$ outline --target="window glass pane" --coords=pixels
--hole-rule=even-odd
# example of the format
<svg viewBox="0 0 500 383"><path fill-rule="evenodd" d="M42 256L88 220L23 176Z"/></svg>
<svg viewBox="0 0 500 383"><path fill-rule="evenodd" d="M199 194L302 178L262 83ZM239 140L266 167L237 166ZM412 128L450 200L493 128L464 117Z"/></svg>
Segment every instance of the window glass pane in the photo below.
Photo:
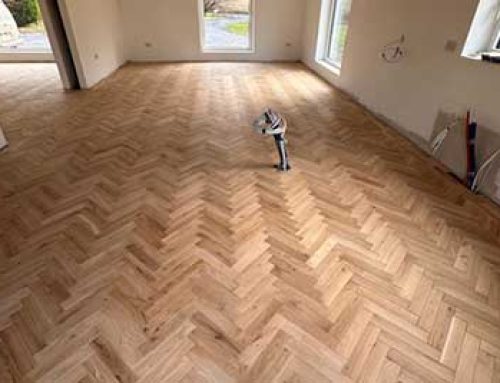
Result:
<svg viewBox="0 0 500 383"><path fill-rule="evenodd" d="M0 47L2 53L9 52L17 53L21 51L34 52L52 52L41 15L39 5L37 0L26 0L22 1L4 0L0 0Z"/></svg>
<svg viewBox="0 0 500 383"><path fill-rule="evenodd" d="M335 0L332 20L330 37L327 49L327 60L340 68L341 64L347 37L349 16L351 7L351 0Z"/></svg>
<svg viewBox="0 0 500 383"><path fill-rule="evenodd" d="M204 49L249 49L251 46L251 0L203 0L204 4Z"/></svg>

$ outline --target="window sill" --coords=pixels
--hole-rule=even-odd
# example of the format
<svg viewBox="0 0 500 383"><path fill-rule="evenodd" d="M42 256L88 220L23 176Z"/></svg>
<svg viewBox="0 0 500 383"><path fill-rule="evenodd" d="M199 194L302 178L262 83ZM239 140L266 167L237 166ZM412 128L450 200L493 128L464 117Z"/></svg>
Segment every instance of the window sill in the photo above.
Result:
<svg viewBox="0 0 500 383"><path fill-rule="evenodd" d="M340 68L336 66L331 64L324 60L317 60L317 63L323 67L337 76L340 76Z"/></svg>
<svg viewBox="0 0 500 383"><path fill-rule="evenodd" d="M16 51L4 49L0 49L0 62L54 62L54 56L52 52L36 51L26 51L28 50L20 51Z"/></svg>
<svg viewBox="0 0 500 383"><path fill-rule="evenodd" d="M255 49L202 49L202 53L205 54L253 54L255 53Z"/></svg>
<svg viewBox="0 0 500 383"><path fill-rule="evenodd" d="M487 63L496 64L500 64L500 52L498 51L487 51L479 53L475 54L465 55L461 56L463 57L470 60L479 61ZM486 59L482 56L485 55L491 55L493 59Z"/></svg>

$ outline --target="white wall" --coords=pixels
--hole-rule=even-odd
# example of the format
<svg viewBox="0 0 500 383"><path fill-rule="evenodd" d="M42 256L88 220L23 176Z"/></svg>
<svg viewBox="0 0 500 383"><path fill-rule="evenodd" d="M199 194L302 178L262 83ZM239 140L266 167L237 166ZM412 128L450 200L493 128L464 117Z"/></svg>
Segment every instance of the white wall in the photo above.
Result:
<svg viewBox="0 0 500 383"><path fill-rule="evenodd" d="M500 66L466 59L460 55L476 10L477 0L426 0L412 1L390 0L353 0L348 41L342 70L339 76L334 75L315 62L316 39L321 0L308 0L304 33L304 62L332 83L345 90L376 113L380 113L411 134L425 140L430 138L439 109L462 111L468 106L474 107L482 124L500 133L500 110L498 102L500 94ZM407 38L408 57L399 64L387 64L380 57L381 48L388 42L397 38L404 33ZM447 40L456 40L460 43L455 53L449 53L444 48Z"/></svg>
<svg viewBox="0 0 500 383"><path fill-rule="evenodd" d="M127 61L161 61L214 60L299 61L302 55L302 29L306 0L256 0L256 48L254 53L230 54L205 54L201 52L198 19L198 0L58 0L64 22L68 32L68 39L74 55L75 64L80 82L83 88L89 88L108 76Z"/></svg>
<svg viewBox="0 0 500 383"><path fill-rule="evenodd" d="M254 54L202 54L200 48L200 40L198 18L198 0L121 0L123 15L123 22L127 44L127 56L130 60L139 61L224 60L260 60L264 61L281 60L300 60L302 51L302 28L305 5L308 0L256 0L256 49ZM151 43L151 48L146 47L146 43Z"/></svg>
<svg viewBox="0 0 500 383"><path fill-rule="evenodd" d="M126 62L126 55L123 37L120 0L59 0L62 15L68 34L68 39L73 52L75 64L80 82L83 88L89 88L109 75Z"/></svg>

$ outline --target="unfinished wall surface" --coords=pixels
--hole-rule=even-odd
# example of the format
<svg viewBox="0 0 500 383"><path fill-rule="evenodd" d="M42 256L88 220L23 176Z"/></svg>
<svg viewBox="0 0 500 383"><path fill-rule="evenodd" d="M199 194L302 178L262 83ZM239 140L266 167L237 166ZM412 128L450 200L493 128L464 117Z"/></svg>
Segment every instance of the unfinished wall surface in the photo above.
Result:
<svg viewBox="0 0 500 383"><path fill-rule="evenodd" d="M431 0L409 1L387 0L353 0L350 21L350 27L343 65L340 74L336 75L315 61L318 24L320 17L321 0L308 0L303 40L303 61L328 81L346 91L374 112L383 116L421 146L427 145L437 127L436 122L443 113L464 113L470 107L474 109L483 131L479 151L480 162L496 148L500 148L500 141L493 136L500 134L500 109L498 104L500 88L500 65L471 60L460 56L477 6L478 0ZM381 51L385 44L399 38L404 33L406 37L407 58L397 64L388 64L381 59ZM445 163L454 171L459 174L463 165L459 158L463 150L463 146L448 149L460 153L456 156L448 152ZM449 39L459 42L455 52L446 51L445 46ZM490 184L489 195L499 201L498 190L493 194Z"/></svg>
<svg viewBox="0 0 500 383"><path fill-rule="evenodd" d="M201 53L198 10L198 0L121 0L123 15L124 28L127 44L127 57L133 61L172 61L195 60L260 60L264 61L283 60L300 60L302 51L302 26L306 0L255 0L256 20L255 53L229 54Z"/></svg>
<svg viewBox="0 0 500 383"><path fill-rule="evenodd" d="M308 0L304 36L304 62L328 80L348 92L376 113L380 113L410 133L424 140L428 140L433 132L434 124L440 110L463 112L468 107L474 107L482 125L500 133L500 110L498 106L500 83L500 65L470 60L461 57L461 52L476 10L477 0L422 0L413 2L393 0L353 0L349 34L343 66L339 76L334 75L315 61L316 40L321 0ZM403 32L406 36L407 57L400 64L387 64L380 57L382 47L387 43L400 37ZM455 40L459 43L455 52L446 52L445 47L447 40Z"/></svg>
<svg viewBox="0 0 500 383"><path fill-rule="evenodd" d="M124 46L120 4L120 0L59 0L62 15L68 35L68 39L73 52L75 64L80 82L83 88L90 88L113 72L119 67L126 62L126 56Z"/></svg>

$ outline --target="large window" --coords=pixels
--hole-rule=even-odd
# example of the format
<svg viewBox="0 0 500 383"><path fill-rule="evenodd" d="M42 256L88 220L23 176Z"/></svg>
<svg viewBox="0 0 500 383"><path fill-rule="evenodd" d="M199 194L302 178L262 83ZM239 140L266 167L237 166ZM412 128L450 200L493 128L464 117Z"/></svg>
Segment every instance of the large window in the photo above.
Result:
<svg viewBox="0 0 500 383"><path fill-rule="evenodd" d="M39 55L41 59L52 58L51 49L42 18L38 2L37 0L0 0L0 55L17 54L29 54L32 56Z"/></svg>
<svg viewBox="0 0 500 383"><path fill-rule="evenodd" d="M253 43L254 7L253 0L200 0L201 22L200 21L201 34L201 40L202 50L206 52L215 52L220 51L225 52L244 51L248 52L253 50Z"/></svg>
<svg viewBox="0 0 500 383"><path fill-rule="evenodd" d="M328 7L328 27L326 31L326 37L325 41L326 45L323 51L323 60L339 69L341 66L347 39L349 18L351 6L351 0L328 0L330 3Z"/></svg>

